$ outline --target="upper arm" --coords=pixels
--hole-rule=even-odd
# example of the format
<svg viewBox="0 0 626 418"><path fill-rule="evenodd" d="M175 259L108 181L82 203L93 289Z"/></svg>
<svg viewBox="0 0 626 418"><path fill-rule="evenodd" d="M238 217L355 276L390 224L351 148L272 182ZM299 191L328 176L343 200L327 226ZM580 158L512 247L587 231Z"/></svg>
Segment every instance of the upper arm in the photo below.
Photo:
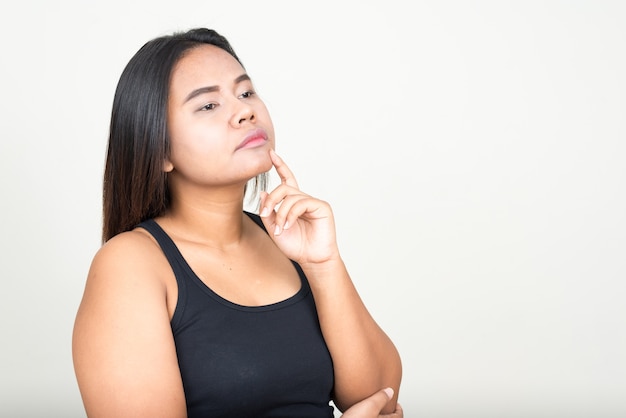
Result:
<svg viewBox="0 0 626 418"><path fill-rule="evenodd" d="M161 274L154 269L155 259L160 256L158 249L143 234L135 232L115 238L101 248L94 258L89 273L83 297L75 322L73 340L73 354L75 370L82 398L89 417L186 417L186 411L184 395L166 302L166 288Z"/></svg>

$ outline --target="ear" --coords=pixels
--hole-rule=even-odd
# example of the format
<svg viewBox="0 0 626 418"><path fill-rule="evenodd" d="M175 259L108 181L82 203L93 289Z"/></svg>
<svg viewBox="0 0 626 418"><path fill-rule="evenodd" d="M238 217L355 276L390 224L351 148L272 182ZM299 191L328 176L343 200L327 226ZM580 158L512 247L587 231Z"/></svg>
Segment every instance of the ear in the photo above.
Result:
<svg viewBox="0 0 626 418"><path fill-rule="evenodd" d="M171 172L174 168L174 166L172 162L167 158L166 158L163 165L163 171L167 173Z"/></svg>

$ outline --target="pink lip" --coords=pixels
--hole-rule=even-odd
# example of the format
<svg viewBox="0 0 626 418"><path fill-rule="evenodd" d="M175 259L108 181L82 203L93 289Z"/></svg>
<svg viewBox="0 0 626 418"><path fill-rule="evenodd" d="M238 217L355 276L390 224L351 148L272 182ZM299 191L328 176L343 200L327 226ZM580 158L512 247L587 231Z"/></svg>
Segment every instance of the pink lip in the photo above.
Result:
<svg viewBox="0 0 626 418"><path fill-rule="evenodd" d="M259 128L252 131L248 133L242 142L237 146L236 150L244 148L253 148L259 146L263 144L267 141L267 134L264 130Z"/></svg>

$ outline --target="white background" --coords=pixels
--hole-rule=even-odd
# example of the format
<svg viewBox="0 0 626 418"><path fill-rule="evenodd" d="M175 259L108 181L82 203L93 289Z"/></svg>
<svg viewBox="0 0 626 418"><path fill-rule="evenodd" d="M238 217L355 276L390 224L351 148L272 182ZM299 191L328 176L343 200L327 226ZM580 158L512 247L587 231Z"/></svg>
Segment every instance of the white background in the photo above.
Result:
<svg viewBox="0 0 626 418"><path fill-rule="evenodd" d="M625 417L626 403L626 3L618 1L263 1L42 1L4 5L0 14L0 185L2 194L0 248L0 417L85 417L71 362L71 331L91 258L100 245L101 181L112 97L121 69L142 44L155 36L197 26L213 27L229 38L273 114L279 152L290 165L304 190L333 203L343 255L367 307L399 347L405 368L400 400L410 418L563 417Z"/></svg>

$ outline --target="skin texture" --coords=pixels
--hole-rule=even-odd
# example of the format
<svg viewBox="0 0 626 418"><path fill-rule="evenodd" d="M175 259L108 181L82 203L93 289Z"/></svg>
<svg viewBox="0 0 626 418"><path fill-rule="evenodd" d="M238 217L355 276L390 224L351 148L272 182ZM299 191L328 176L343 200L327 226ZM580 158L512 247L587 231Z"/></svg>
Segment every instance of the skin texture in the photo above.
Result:
<svg viewBox="0 0 626 418"><path fill-rule="evenodd" d="M300 281L289 260L300 263L309 280L315 298L323 334L333 358L336 386L334 401L347 417L402 417L404 412L396 402L401 378L400 358L394 345L375 322L363 304L342 261L336 241L334 219L330 205L301 191L291 170L274 151L274 129L268 111L239 63L225 51L211 45L202 45L191 50L179 61L172 74L168 112L171 153L162 165L168 176L172 197L170 209L156 220L172 238L191 267L205 283L224 298L241 305L260 306L284 300L299 291ZM75 370L88 417L186 417L185 400L170 323L177 301L176 280L168 263L155 240L142 228L113 236L94 256L74 328L73 351ZM261 196L262 219L270 235L266 234L243 213L244 188L248 180L273 168L281 178L281 185ZM206 87L205 91L190 98L190 93ZM391 396L382 388L393 388ZM252 137L257 139L242 147Z"/></svg>

